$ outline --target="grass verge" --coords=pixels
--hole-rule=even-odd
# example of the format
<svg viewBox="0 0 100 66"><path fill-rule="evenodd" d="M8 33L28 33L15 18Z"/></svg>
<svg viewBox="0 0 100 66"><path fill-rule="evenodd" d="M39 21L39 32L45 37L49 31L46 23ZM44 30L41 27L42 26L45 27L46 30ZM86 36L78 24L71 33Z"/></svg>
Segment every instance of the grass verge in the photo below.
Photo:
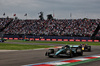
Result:
<svg viewBox="0 0 100 66"><path fill-rule="evenodd" d="M53 47L53 46L39 45L32 45L26 44L28 45L24 44L12 44L4 43L0 43L0 50L22 50L33 49L42 48L46 48ZM96 45L100 46L100 42L72 42L58 41L30 41L16 40L8 40L5 42L12 42L25 43L42 43L49 44L47 43L52 44L65 44L78 45L83 43L91 45Z"/></svg>
<svg viewBox="0 0 100 66"><path fill-rule="evenodd" d="M83 44L83 43L91 45L100 45L100 42L72 42L66 41L68 42L64 41L29 41L17 40L7 40L7 42L20 42L25 43L23 42L28 43L42 43L49 44L47 43L52 44L69 44L74 45L72 44L76 45Z"/></svg>
<svg viewBox="0 0 100 66"><path fill-rule="evenodd" d="M40 45L32 45L20 44L12 44L0 43L0 50L22 50L33 49L44 48L48 48L53 46Z"/></svg>

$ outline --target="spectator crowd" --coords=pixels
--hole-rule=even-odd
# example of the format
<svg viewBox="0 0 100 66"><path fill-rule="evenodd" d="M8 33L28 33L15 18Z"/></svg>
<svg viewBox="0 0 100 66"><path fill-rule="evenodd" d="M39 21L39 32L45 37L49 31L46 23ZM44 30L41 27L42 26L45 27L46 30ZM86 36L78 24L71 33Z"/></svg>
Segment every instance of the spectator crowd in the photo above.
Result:
<svg viewBox="0 0 100 66"><path fill-rule="evenodd" d="M92 35L97 27L98 25L99 23L100 25L100 19L67 19L51 20L42 20L44 21L38 20L22 20L16 19L18 20L13 20L9 25L9 26L4 29L3 32L6 34L28 34L37 35L41 36L39 35L54 36L81 36L88 37L92 36ZM7 21L0 20L0 28L4 26L6 22L9 22L6 20ZM100 33L97 34L100 36Z"/></svg>
<svg viewBox="0 0 100 66"><path fill-rule="evenodd" d="M96 36L100 36L100 30L99 30Z"/></svg>
<svg viewBox="0 0 100 66"><path fill-rule="evenodd" d="M0 30L5 27L8 22L10 22L11 19L5 18L0 18Z"/></svg>

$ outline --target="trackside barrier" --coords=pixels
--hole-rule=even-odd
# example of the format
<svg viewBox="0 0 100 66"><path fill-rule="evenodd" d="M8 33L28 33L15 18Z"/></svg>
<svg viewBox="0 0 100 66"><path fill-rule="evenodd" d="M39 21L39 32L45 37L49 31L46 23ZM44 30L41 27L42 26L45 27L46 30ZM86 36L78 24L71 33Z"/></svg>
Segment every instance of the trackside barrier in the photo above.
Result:
<svg viewBox="0 0 100 66"><path fill-rule="evenodd" d="M41 41L45 41L45 39L41 39Z"/></svg>
<svg viewBox="0 0 100 66"><path fill-rule="evenodd" d="M13 40L13 38L8 38L11 40Z"/></svg>
<svg viewBox="0 0 100 66"><path fill-rule="evenodd" d="M99 40L94 40L94 42L99 42Z"/></svg>
<svg viewBox="0 0 100 66"><path fill-rule="evenodd" d="M80 42L80 40L78 39L74 40Z"/></svg>
<svg viewBox="0 0 100 66"><path fill-rule="evenodd" d="M88 40L88 42L93 42L93 40Z"/></svg>
<svg viewBox="0 0 100 66"><path fill-rule="evenodd" d="M50 39L46 39L46 41L50 41Z"/></svg>
<svg viewBox="0 0 100 66"><path fill-rule="evenodd" d="M62 41L62 39L58 39L58 41Z"/></svg>
<svg viewBox="0 0 100 66"><path fill-rule="evenodd" d="M37 41L41 39L37 38L35 40Z"/></svg>
<svg viewBox="0 0 100 66"><path fill-rule="evenodd" d="M68 41L68 39L64 39L63 41Z"/></svg>
<svg viewBox="0 0 100 66"><path fill-rule="evenodd" d="M34 38L30 38L30 41L34 41Z"/></svg>
<svg viewBox="0 0 100 66"><path fill-rule="evenodd" d="M9 39L5 37L4 39Z"/></svg>
<svg viewBox="0 0 100 66"><path fill-rule="evenodd" d="M52 41L58 41L56 39L52 39Z"/></svg>
<svg viewBox="0 0 100 66"><path fill-rule="evenodd" d="M86 42L86 40L82 40L82 42Z"/></svg>
<svg viewBox="0 0 100 66"><path fill-rule="evenodd" d="M18 40L18 38L14 38L14 40Z"/></svg>
<svg viewBox="0 0 100 66"><path fill-rule="evenodd" d="M74 39L70 39L69 41L74 41Z"/></svg>
<svg viewBox="0 0 100 66"><path fill-rule="evenodd" d="M84 42L100 42L99 40L88 40L82 39L84 40L76 39L77 40L73 39L44 39L34 38L36 39L32 38L25 38L28 39L31 41L33 40L40 41L74 41L81 42L79 41ZM21 40L24 38L8 38L4 37L4 39L8 40L6 39L13 40L19 40L17 39Z"/></svg>
<svg viewBox="0 0 100 66"><path fill-rule="evenodd" d="M24 38L19 38L19 40L22 40Z"/></svg>

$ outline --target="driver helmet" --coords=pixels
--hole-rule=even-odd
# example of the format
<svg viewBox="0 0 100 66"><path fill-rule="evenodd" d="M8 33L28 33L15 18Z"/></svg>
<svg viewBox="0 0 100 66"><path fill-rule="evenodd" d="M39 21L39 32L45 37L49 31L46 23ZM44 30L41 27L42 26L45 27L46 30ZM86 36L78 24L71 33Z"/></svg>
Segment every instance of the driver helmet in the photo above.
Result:
<svg viewBox="0 0 100 66"><path fill-rule="evenodd" d="M64 46L68 48L69 48L69 45Z"/></svg>

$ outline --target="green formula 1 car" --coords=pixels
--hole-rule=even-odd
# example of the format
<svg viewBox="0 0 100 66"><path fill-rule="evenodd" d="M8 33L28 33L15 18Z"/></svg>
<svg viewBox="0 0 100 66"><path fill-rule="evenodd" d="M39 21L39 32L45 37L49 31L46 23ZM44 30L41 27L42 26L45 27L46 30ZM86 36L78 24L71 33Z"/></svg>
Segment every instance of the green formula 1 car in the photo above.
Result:
<svg viewBox="0 0 100 66"><path fill-rule="evenodd" d="M3 42L7 40L2 38L1 37L0 42Z"/></svg>
<svg viewBox="0 0 100 66"><path fill-rule="evenodd" d="M82 56L83 54L82 48L80 47L78 46L80 45L67 45L63 46L64 47L57 49L59 50L53 49L48 49L48 50L45 54L45 56L52 57L58 57L65 56L72 57L76 55Z"/></svg>

